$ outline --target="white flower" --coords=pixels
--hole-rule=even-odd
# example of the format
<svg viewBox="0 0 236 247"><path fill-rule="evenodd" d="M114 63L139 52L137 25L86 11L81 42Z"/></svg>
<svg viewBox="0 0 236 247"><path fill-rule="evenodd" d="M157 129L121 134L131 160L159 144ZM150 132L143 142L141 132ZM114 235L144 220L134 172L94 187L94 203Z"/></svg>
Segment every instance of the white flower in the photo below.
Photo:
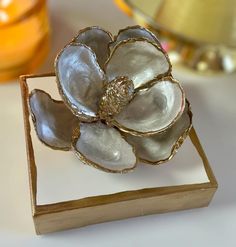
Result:
<svg viewBox="0 0 236 247"><path fill-rule="evenodd" d="M188 134L192 123L192 116L189 105L186 100L183 89L177 81L172 78L170 61L155 35L146 29L138 26L133 26L119 31L118 35L113 38L111 34L98 27L92 27L81 30L77 36L60 52L55 61L55 69L59 91L63 101L58 102L52 99L47 93L40 90L35 90L31 93L29 101L31 111L39 139L47 145L55 149L68 150L73 150L84 163L109 172L125 172L133 170L139 160L152 164L157 164L169 160L174 154Z"/></svg>

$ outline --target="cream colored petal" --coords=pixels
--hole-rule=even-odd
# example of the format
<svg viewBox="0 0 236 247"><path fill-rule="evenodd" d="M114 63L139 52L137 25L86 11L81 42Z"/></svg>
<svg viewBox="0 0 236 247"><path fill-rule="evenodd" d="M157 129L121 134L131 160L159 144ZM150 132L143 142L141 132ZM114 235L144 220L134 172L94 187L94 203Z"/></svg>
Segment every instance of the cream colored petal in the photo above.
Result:
<svg viewBox="0 0 236 247"><path fill-rule="evenodd" d="M105 69L109 82L120 76L126 76L133 81L135 88L141 87L151 80L170 74L171 69L171 65L169 60L165 52L154 43L147 40L141 39L130 39L125 41L120 42L114 49L105 65Z"/></svg>
<svg viewBox="0 0 236 247"><path fill-rule="evenodd" d="M87 164L108 172L115 172L119 173L126 172L133 169L136 165L136 157L132 146L125 141L125 140L117 130L104 124L100 122L94 123L80 123L80 136L73 141L73 145L76 153L83 162Z"/></svg>
<svg viewBox="0 0 236 247"><path fill-rule="evenodd" d="M82 119L85 120L91 121L97 118L98 107L99 101L102 95L103 91L103 84L105 80L105 76L103 71L100 68L96 59L96 57L92 50L88 47L82 44L74 44L72 43L64 48L57 57L55 61L55 67L59 91L66 104L68 105L73 112L75 114Z"/></svg>
<svg viewBox="0 0 236 247"><path fill-rule="evenodd" d="M76 42L84 44L90 47L95 53L97 57L97 59L101 67L103 67L105 62L109 56L109 44L112 40L112 35L108 32L104 30L99 27L87 27L89 28L82 29L79 33L74 39L73 41Z"/></svg>
<svg viewBox="0 0 236 247"><path fill-rule="evenodd" d="M192 125L192 114L190 108L189 103L186 103L186 106L184 112L177 122L170 128L165 132L154 135L147 137L141 137L133 136L129 134L126 134L126 138L128 142L132 144L136 148L137 156L143 161L151 164L156 165L171 159L183 142L188 135Z"/></svg>
<svg viewBox="0 0 236 247"><path fill-rule="evenodd" d="M29 104L31 112L32 117L38 137L43 143L50 147L54 149L69 150L71 149L72 135L73 129L79 125L79 121L65 105L62 101L57 101L52 99L50 95L45 92L41 90L33 90L29 98Z"/></svg>
<svg viewBox="0 0 236 247"><path fill-rule="evenodd" d="M135 135L149 135L161 132L168 128L170 126L179 118L182 113L184 109L185 103L185 96L182 88L178 82L170 77L166 77L159 81L154 81L152 87L138 91L131 102L117 115L114 118L113 124L123 131L131 133Z"/></svg>
<svg viewBox="0 0 236 247"><path fill-rule="evenodd" d="M130 26L124 29L121 29L119 32L117 36L115 36L114 40L115 41L110 43L110 47L111 49L121 41L126 40L132 38L145 38L155 43L159 46L161 47L161 45L159 41L155 35L147 29L143 27L137 25L135 26Z"/></svg>

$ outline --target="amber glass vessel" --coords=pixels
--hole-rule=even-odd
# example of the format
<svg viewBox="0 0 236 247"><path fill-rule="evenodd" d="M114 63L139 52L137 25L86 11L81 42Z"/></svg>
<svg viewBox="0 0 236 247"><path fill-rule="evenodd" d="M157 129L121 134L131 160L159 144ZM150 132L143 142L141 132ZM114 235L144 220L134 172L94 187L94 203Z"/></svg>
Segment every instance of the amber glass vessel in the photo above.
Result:
<svg viewBox="0 0 236 247"><path fill-rule="evenodd" d="M6 81L17 78L21 74L31 73L44 59L49 49L49 26L46 3L46 0L0 0L0 81Z"/></svg>

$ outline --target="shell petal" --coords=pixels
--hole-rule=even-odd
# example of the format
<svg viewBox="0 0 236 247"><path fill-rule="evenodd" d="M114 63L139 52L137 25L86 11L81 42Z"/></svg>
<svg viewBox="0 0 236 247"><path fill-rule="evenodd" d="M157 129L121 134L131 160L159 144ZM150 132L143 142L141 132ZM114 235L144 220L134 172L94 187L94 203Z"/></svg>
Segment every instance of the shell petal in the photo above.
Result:
<svg viewBox="0 0 236 247"><path fill-rule="evenodd" d="M155 43L159 46L161 47L160 41L157 38L154 34L147 29L138 25L135 26L129 26L126 28L120 30L117 36L115 36L114 40L115 41L110 43L110 48L112 48L120 42L131 38L145 38Z"/></svg>
<svg viewBox="0 0 236 247"><path fill-rule="evenodd" d="M91 48L95 53L98 61L101 67L103 67L105 62L109 56L110 51L109 48L109 44L112 40L112 35L108 32L99 27L93 26L94 27L90 27L80 30L80 31L77 36L73 39L73 42L76 42L84 44Z"/></svg>
<svg viewBox="0 0 236 247"><path fill-rule="evenodd" d="M132 146L122 137L119 131L100 122L94 123L80 123L80 136L74 139L73 144L74 149L76 153L83 162L94 167L102 170L108 172L119 173L123 173L132 170L136 165L137 159Z"/></svg>
<svg viewBox="0 0 236 247"><path fill-rule="evenodd" d="M153 81L153 84L149 88L138 91L133 99L119 114L115 116L112 123L121 130L128 132L134 135L150 135L162 132L171 126L181 115L184 109L185 105L185 97L184 92L182 88L178 82L171 77L166 77L159 81Z"/></svg>
<svg viewBox="0 0 236 247"><path fill-rule="evenodd" d="M177 151L183 142L186 137L187 137L192 126L192 115L189 103L186 103L186 106L184 112L178 121L170 128L165 132L154 135L147 137L139 137L126 134L126 138L128 142L132 144L135 148L137 152L137 156L143 161L155 165L162 163L171 159Z"/></svg>
<svg viewBox="0 0 236 247"><path fill-rule="evenodd" d="M120 76L126 76L133 81L135 89L145 85L148 82L156 78L159 78L170 74L171 69L171 65L167 55L163 50L154 43L150 41L143 39L131 39L120 42L116 45L105 65L105 70L109 82Z"/></svg>
<svg viewBox="0 0 236 247"><path fill-rule="evenodd" d="M93 121L93 120L97 119L97 115L99 102L103 92L103 84L106 79L103 71L101 70L94 53L90 48L82 44L71 43L63 49L57 57L55 61L55 68L57 80L59 91L61 95L65 102L72 111L75 114L83 120Z"/></svg>
<svg viewBox="0 0 236 247"><path fill-rule="evenodd" d="M29 104L32 116L38 138L45 144L50 147L54 149L67 150L71 150L72 134L74 129L79 123L78 119L72 113L65 105L62 101L57 101L52 99L50 95L45 92L41 90L33 90L30 95L29 100Z"/></svg>

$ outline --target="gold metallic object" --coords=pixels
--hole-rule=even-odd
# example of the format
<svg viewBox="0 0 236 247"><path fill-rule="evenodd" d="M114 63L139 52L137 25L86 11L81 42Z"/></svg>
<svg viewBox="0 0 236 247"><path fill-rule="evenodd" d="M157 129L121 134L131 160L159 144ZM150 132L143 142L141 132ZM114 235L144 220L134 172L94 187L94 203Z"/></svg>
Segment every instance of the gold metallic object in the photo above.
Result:
<svg viewBox="0 0 236 247"><path fill-rule="evenodd" d="M207 0L203 1L195 0L148 0L144 1L140 0L114 0L117 4L126 14L130 16L140 24L158 33L162 44L168 53L172 62L185 67L192 69L197 72L212 73L220 72L231 73L236 71L236 0Z"/></svg>
<svg viewBox="0 0 236 247"><path fill-rule="evenodd" d="M30 121L30 111L28 103L29 92L28 88L35 84L34 78L46 80L50 77L55 76L54 74L45 74L43 75L34 75L21 77L20 83L22 96L22 100L24 119L25 135L28 165L29 181L30 194L31 198L32 215L34 222L35 229L37 234L44 234L56 231L64 230L103 222L158 213L162 213L202 207L208 206L217 188L217 182L211 168L194 128L192 128L189 134L191 142L194 146L203 166L209 181L190 184L173 185L162 187L147 188L145 187L134 190L130 190L124 189L123 191L111 194L106 194L102 193L91 197L78 198L68 201L49 202L45 204L39 204L37 191L40 191L40 183L38 182L37 169L40 165L46 165L40 163L37 156L38 152L37 145L35 145L32 131L33 125ZM81 187L89 186L91 179L85 180L85 182L78 180L78 186ZM192 161L188 157L184 157L183 161L188 160L190 167ZM67 183L66 179L62 182Z"/></svg>
<svg viewBox="0 0 236 247"><path fill-rule="evenodd" d="M99 108L99 114L101 119L104 119L109 121L109 118L115 114L118 114L129 102L133 97L134 93L134 86L132 80L129 80L128 77L122 76L123 77L118 77L116 78L105 86L105 92L103 96L100 101Z"/></svg>

